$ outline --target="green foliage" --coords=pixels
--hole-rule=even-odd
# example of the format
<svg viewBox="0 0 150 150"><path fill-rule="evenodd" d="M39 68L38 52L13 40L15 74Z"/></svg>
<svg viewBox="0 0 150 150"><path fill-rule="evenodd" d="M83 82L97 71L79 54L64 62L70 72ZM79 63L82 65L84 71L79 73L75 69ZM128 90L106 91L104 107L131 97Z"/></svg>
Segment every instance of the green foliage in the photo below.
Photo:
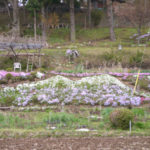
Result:
<svg viewBox="0 0 150 150"><path fill-rule="evenodd" d="M140 65L142 62L142 60L144 53L140 51L137 51L135 55L130 56L130 62L131 66L137 65L135 66L140 66Z"/></svg>
<svg viewBox="0 0 150 150"><path fill-rule="evenodd" d="M117 62L121 62L123 56L124 55L116 51L111 50L113 51L103 53L102 57L106 62L107 66L111 66L112 64L116 64L115 65L119 63Z"/></svg>
<svg viewBox="0 0 150 150"><path fill-rule="evenodd" d="M79 122L79 117L78 119L75 115L66 113L51 113L46 117L44 118L44 122L45 121L51 124L60 124L73 125L71 124L75 123Z"/></svg>
<svg viewBox="0 0 150 150"><path fill-rule="evenodd" d="M35 77L32 75L30 75L26 78L30 81L35 81Z"/></svg>
<svg viewBox="0 0 150 150"><path fill-rule="evenodd" d="M95 26L99 25L100 22L102 18L103 14L103 12L102 11L98 9L94 9L94 11L93 9L91 14L92 18L92 21L94 25Z"/></svg>
<svg viewBox="0 0 150 150"><path fill-rule="evenodd" d="M102 109L101 114L103 117L103 118L107 118L107 120L110 114L113 110L114 109L109 107L107 108Z"/></svg>
<svg viewBox="0 0 150 150"><path fill-rule="evenodd" d="M32 71L30 76L33 76L31 77L36 78L37 71L33 71L33 73Z"/></svg>
<svg viewBox="0 0 150 150"><path fill-rule="evenodd" d="M67 87L67 85L64 80L60 80L56 83L55 87L59 88L63 88Z"/></svg>
<svg viewBox="0 0 150 150"><path fill-rule="evenodd" d="M148 86L149 84L148 80L147 80L143 78L144 79L140 79L138 82L139 87L142 89L149 90Z"/></svg>
<svg viewBox="0 0 150 150"><path fill-rule="evenodd" d="M0 98L0 106L5 106L3 107L8 106L12 106L13 103L15 99L15 96L14 96L10 95L12 96L7 96Z"/></svg>
<svg viewBox="0 0 150 150"><path fill-rule="evenodd" d="M9 73L8 73L5 78L6 78L7 81L11 80L13 77L13 75Z"/></svg>
<svg viewBox="0 0 150 150"><path fill-rule="evenodd" d="M133 125L137 128L144 129L145 127L145 123L141 122L137 122Z"/></svg>
<svg viewBox="0 0 150 150"><path fill-rule="evenodd" d="M0 114L0 124L1 124L0 128L12 128L19 127L17 128L24 127L25 127L25 120L17 116L7 115L3 115L1 112Z"/></svg>
<svg viewBox="0 0 150 150"><path fill-rule="evenodd" d="M41 6L39 0L29 0L26 6L27 9L32 12L35 10L36 10L36 11L40 9Z"/></svg>
<svg viewBox="0 0 150 150"><path fill-rule="evenodd" d="M133 108L132 111L133 112L135 116L143 116L144 117L145 112L144 108Z"/></svg>
<svg viewBox="0 0 150 150"><path fill-rule="evenodd" d="M6 71L10 72L9 71L11 72L12 70L12 68L6 68Z"/></svg>
<svg viewBox="0 0 150 150"><path fill-rule="evenodd" d="M115 110L110 114L110 121L113 127L124 129L128 129L129 127L129 122L132 121L133 123L134 116L133 112L128 109L124 108L120 108Z"/></svg>
<svg viewBox="0 0 150 150"><path fill-rule="evenodd" d="M0 66L1 70L6 70L7 68L10 72L10 69L12 71L11 67L12 68L13 68L14 60L12 58L6 57L0 57ZM25 58L20 58L19 60L20 64L21 62L22 70L25 70L26 69L27 61Z"/></svg>

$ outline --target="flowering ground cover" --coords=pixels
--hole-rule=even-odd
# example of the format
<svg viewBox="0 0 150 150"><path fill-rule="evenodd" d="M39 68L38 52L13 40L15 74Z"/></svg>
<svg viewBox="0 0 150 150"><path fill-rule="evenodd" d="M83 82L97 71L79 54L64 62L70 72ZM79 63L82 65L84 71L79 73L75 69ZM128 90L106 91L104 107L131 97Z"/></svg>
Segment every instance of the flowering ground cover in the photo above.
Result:
<svg viewBox="0 0 150 150"><path fill-rule="evenodd" d="M87 72L83 73L67 73L61 72L51 71L52 74L59 75L69 76L76 77L82 77L95 76L105 74L103 73L98 73L100 72L96 73L85 73ZM129 76L136 76L139 74L137 73L122 73L110 72L107 74L118 77L127 78ZM150 73L140 73L140 77L142 78L144 76L150 76Z"/></svg>
<svg viewBox="0 0 150 150"><path fill-rule="evenodd" d="M139 106L141 103L141 97L134 95L132 89L127 86L114 77L109 75L99 75L101 76L86 77L76 81L73 81L67 78L60 76L51 77L51 78L41 81L31 83L19 84L16 88L10 87L6 87L0 91L0 98L1 106L5 100L6 104L8 99L10 101L12 105L23 106L38 104L42 105L47 104L45 105L59 104L63 105L70 104L83 104L98 105L96 104L107 106L129 106L127 105Z"/></svg>
<svg viewBox="0 0 150 150"><path fill-rule="evenodd" d="M13 77L17 77L20 76L25 77L30 75L30 73L20 72L9 72L2 70L0 70L0 80L6 77L7 74L11 74Z"/></svg>

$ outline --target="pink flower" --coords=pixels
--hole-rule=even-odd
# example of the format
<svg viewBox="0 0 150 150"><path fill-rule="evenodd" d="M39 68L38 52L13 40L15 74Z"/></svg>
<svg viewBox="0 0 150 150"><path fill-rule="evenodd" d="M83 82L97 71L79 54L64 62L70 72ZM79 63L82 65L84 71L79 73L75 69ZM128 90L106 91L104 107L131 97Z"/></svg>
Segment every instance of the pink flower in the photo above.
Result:
<svg viewBox="0 0 150 150"><path fill-rule="evenodd" d="M143 103L145 99L144 97L141 97L141 103Z"/></svg>

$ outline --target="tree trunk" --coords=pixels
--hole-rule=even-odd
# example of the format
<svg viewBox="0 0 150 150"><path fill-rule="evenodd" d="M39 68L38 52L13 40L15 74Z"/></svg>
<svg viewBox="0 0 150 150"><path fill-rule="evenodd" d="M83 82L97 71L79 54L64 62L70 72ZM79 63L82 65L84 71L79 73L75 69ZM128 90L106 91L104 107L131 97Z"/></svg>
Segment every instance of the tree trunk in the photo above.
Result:
<svg viewBox="0 0 150 150"><path fill-rule="evenodd" d="M46 25L44 19L45 21L45 9L43 5L41 10L42 18L42 40L45 44L46 42Z"/></svg>
<svg viewBox="0 0 150 150"><path fill-rule="evenodd" d="M36 43L37 38L37 34L36 21L36 10L34 8L34 39Z"/></svg>
<svg viewBox="0 0 150 150"><path fill-rule="evenodd" d="M74 0L70 0L70 32L71 42L75 42L75 18L74 5Z"/></svg>
<svg viewBox="0 0 150 150"><path fill-rule="evenodd" d="M110 30L110 39L113 41L117 40L116 39L114 31L114 22L113 9L113 4L112 0L107 0L107 12L109 24Z"/></svg>
<svg viewBox="0 0 150 150"><path fill-rule="evenodd" d="M8 2L6 1L4 1L4 4L7 10L8 14L10 20L12 21L11 14L8 6Z"/></svg>
<svg viewBox="0 0 150 150"><path fill-rule="evenodd" d="M91 12L92 8L91 4L91 0L88 0L88 27L91 28Z"/></svg>
<svg viewBox="0 0 150 150"><path fill-rule="evenodd" d="M13 36L20 36L20 27L19 14L18 1L19 0L14 0L12 1L13 11L13 25L12 30Z"/></svg>
<svg viewBox="0 0 150 150"><path fill-rule="evenodd" d="M23 20L25 25L26 21L26 11L25 7L26 7L25 1L23 1Z"/></svg>
<svg viewBox="0 0 150 150"><path fill-rule="evenodd" d="M142 24L139 25L137 31L138 29L138 36L142 35L141 34L141 27L142 29L141 25ZM138 44L140 44L141 40L139 38L138 40Z"/></svg>
<svg viewBox="0 0 150 150"><path fill-rule="evenodd" d="M87 16L85 12L84 24L84 28L86 31L87 25Z"/></svg>

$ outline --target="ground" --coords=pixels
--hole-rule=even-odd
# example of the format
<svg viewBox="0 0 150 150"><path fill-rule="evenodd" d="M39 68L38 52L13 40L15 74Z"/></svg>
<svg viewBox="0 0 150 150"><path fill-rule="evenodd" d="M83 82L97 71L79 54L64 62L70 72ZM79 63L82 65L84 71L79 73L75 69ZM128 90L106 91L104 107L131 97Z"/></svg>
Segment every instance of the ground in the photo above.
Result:
<svg viewBox="0 0 150 150"><path fill-rule="evenodd" d="M150 150L150 137L94 137L85 137L83 138L45 138L39 139L41 138L35 139L29 139L31 138L25 139L0 139L0 149L3 150L122 150Z"/></svg>

